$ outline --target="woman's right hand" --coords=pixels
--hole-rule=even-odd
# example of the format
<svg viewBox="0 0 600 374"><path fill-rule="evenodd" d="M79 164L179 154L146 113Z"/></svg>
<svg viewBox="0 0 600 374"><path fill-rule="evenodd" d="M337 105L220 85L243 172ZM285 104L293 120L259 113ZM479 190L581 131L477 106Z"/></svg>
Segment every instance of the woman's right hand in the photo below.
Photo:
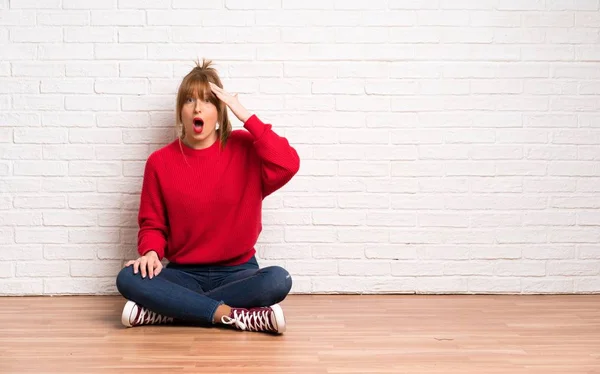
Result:
<svg viewBox="0 0 600 374"><path fill-rule="evenodd" d="M154 251L149 251L149 252L135 260L132 260L126 263L125 267L129 266L133 264L134 274L137 274L139 269L141 272L142 278L145 278L148 273L150 280L154 276L159 274L163 267L162 263L159 259L158 254Z"/></svg>

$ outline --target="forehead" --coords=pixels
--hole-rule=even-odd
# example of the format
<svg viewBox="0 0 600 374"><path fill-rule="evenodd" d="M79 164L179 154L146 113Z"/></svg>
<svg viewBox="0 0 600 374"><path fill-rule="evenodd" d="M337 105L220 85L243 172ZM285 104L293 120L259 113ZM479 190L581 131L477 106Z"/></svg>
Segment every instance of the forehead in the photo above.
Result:
<svg viewBox="0 0 600 374"><path fill-rule="evenodd" d="M197 80L190 80L183 86L183 91L186 97L204 98L212 96L213 94L207 81Z"/></svg>

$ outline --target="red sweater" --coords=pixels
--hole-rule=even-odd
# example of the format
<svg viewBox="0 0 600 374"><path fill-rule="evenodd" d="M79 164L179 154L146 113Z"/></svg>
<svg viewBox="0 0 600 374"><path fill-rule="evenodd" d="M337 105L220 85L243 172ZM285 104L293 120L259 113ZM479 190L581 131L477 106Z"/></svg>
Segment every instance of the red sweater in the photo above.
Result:
<svg viewBox="0 0 600 374"><path fill-rule="evenodd" d="M157 251L160 259L166 257L171 263L186 264L237 265L250 259L256 252L254 247L262 229L262 199L283 186L296 174L299 168L299 156L285 138L276 134L269 124L265 124L253 114L244 124L245 130L233 130L224 149L220 147L220 141L205 149L196 150L176 140L148 156L145 167L138 220L138 251L141 256L151 250Z"/></svg>

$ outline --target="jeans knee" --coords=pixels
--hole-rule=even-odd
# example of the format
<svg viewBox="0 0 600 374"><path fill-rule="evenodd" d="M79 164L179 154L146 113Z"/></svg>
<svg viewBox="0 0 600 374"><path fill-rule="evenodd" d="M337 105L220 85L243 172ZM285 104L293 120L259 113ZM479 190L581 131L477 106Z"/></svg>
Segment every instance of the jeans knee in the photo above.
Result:
<svg viewBox="0 0 600 374"><path fill-rule="evenodd" d="M269 286L273 296L277 300L274 302L279 302L283 300L287 296L290 291L292 287L292 278L288 271L283 268L279 266L272 266L267 268L270 276L270 282Z"/></svg>
<svg viewBox="0 0 600 374"><path fill-rule="evenodd" d="M117 289L124 297L128 298L128 293L129 295L132 288L133 290L133 283L135 282L135 278L140 276L137 274L133 274L133 265L130 265L121 269L116 278L116 285Z"/></svg>

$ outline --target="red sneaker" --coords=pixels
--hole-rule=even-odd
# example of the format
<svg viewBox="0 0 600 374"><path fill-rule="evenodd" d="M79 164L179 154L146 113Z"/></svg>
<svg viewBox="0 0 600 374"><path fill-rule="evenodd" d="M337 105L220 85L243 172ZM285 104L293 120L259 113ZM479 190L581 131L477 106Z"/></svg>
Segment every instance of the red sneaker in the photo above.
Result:
<svg viewBox="0 0 600 374"><path fill-rule="evenodd" d="M245 308L232 308L229 316L223 316L221 320L224 324L231 325L241 330L254 331L269 332L278 334L282 334L286 329L286 324L282 308L277 303L269 307L260 307L247 309Z"/></svg>
<svg viewBox="0 0 600 374"><path fill-rule="evenodd" d="M159 314L141 306L132 301L127 301L124 307L122 314L122 324L128 327L133 327L141 325L152 324L160 324L171 323L173 322L173 318L160 315Z"/></svg>

